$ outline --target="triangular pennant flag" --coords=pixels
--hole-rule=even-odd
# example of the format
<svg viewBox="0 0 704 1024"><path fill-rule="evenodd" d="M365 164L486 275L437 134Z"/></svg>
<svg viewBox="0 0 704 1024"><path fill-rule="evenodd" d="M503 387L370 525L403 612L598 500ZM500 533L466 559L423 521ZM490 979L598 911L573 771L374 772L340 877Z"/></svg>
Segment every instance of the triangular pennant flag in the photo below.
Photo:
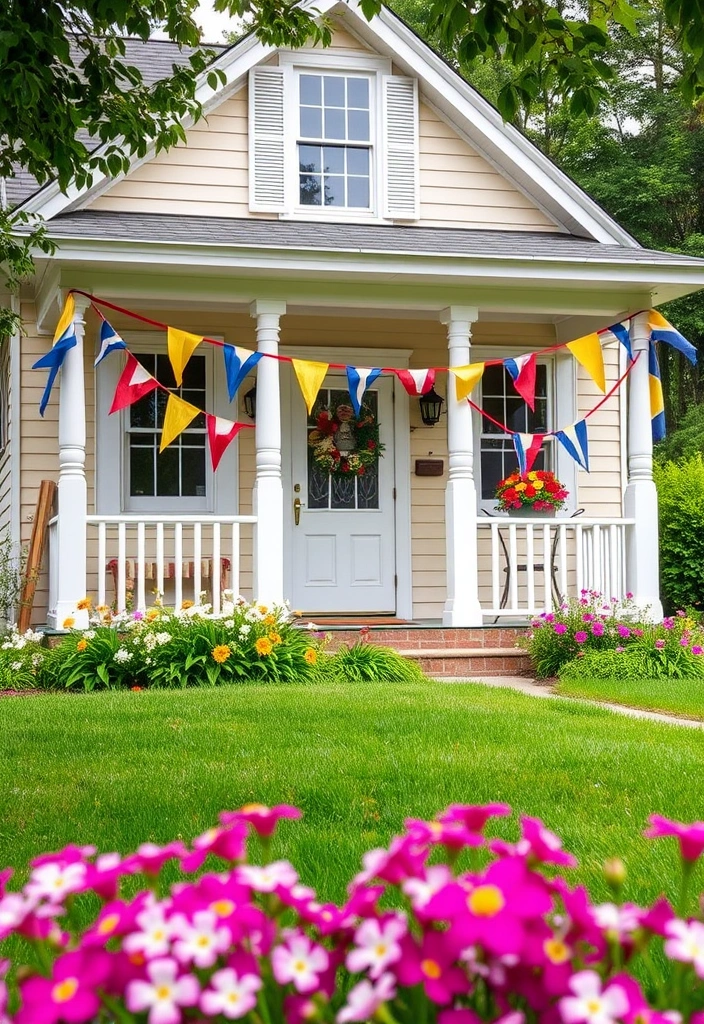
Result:
<svg viewBox="0 0 704 1024"><path fill-rule="evenodd" d="M215 472L224 452L243 427L253 427L253 424L247 424L235 422L206 413L206 420L212 466Z"/></svg>
<svg viewBox="0 0 704 1024"><path fill-rule="evenodd" d="M356 417L360 414L361 406L365 391L377 378L381 373L381 368L368 368L347 366L346 371L347 375L349 392L353 407Z"/></svg>
<svg viewBox="0 0 704 1024"><path fill-rule="evenodd" d="M649 347L649 386L651 415L652 439L654 443L661 441L666 435L666 425L664 409L664 399L659 366L655 344L651 341Z"/></svg>
<svg viewBox="0 0 704 1024"><path fill-rule="evenodd" d="M605 373L602 348L600 338L596 332L566 344L568 348L574 357L585 369L599 389L604 393L606 388Z"/></svg>
<svg viewBox="0 0 704 1024"><path fill-rule="evenodd" d="M160 454L173 442L201 411L201 410L174 394L169 393L160 442Z"/></svg>
<svg viewBox="0 0 704 1024"><path fill-rule="evenodd" d="M403 385L407 393L412 397L420 397L430 391L434 386L436 378L436 370L432 369L398 369L395 371L397 376Z"/></svg>
<svg viewBox="0 0 704 1024"><path fill-rule="evenodd" d="M233 401L239 387L246 376L256 365L262 357L262 353L231 345L226 343L223 347L223 352L229 399Z"/></svg>
<svg viewBox="0 0 704 1024"><path fill-rule="evenodd" d="M115 331L104 317L101 322L99 338L100 348L94 364L97 367L102 360L113 351L126 349L126 345L124 341Z"/></svg>
<svg viewBox="0 0 704 1024"><path fill-rule="evenodd" d="M519 472L523 475L531 471L537 457L540 452L545 435L541 434L533 434L513 433L512 438L518 461Z"/></svg>
<svg viewBox="0 0 704 1024"><path fill-rule="evenodd" d="M73 296L70 292L67 297L55 331L53 345L50 350L33 364L33 369L49 369L46 386L39 407L40 415L43 416L56 378L68 351L77 344L74 323L75 304Z"/></svg>
<svg viewBox="0 0 704 1024"><path fill-rule="evenodd" d="M588 442L586 420L582 419L571 426L555 432L555 436L578 465L589 472Z"/></svg>
<svg viewBox="0 0 704 1024"><path fill-rule="evenodd" d="M535 402L536 370L536 353L530 353L522 356L518 356L504 360L504 365L513 381L515 390L524 400L531 410L534 410Z"/></svg>
<svg viewBox="0 0 704 1024"><path fill-rule="evenodd" d="M629 361L633 362L633 357L630 339L629 329L622 323L618 323L610 326L607 330L612 333L624 347L628 355Z"/></svg>
<svg viewBox="0 0 704 1024"><path fill-rule="evenodd" d="M697 349L688 341L658 312L654 310L650 310L648 315L651 332L651 341L665 342L683 354L695 366L697 362Z"/></svg>
<svg viewBox="0 0 704 1024"><path fill-rule="evenodd" d="M311 414L316 399L329 368L328 363L297 359L293 358L292 363L306 406L309 415Z"/></svg>
<svg viewBox="0 0 704 1024"><path fill-rule="evenodd" d="M127 362L118 382L110 411L110 415L133 404L159 386L158 382L138 361L132 354L128 353Z"/></svg>
<svg viewBox="0 0 704 1024"><path fill-rule="evenodd" d="M202 341L202 337L176 328L168 327L167 334L168 353L177 386L181 387L183 380L183 372L192 354Z"/></svg>
<svg viewBox="0 0 704 1024"><path fill-rule="evenodd" d="M482 377L485 366L484 362L480 362L458 367L451 367L450 371L455 377L455 387L457 402L467 398L473 389Z"/></svg>

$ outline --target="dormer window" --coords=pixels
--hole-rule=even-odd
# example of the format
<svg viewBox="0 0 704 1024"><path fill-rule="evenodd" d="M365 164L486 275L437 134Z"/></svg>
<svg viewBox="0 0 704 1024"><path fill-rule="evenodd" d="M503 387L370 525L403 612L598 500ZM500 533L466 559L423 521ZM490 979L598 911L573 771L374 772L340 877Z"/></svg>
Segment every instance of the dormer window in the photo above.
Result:
<svg viewBox="0 0 704 1024"><path fill-rule="evenodd" d="M371 83L368 77L301 73L299 77L299 133L297 146L299 173L299 201L301 206L336 207L371 210L372 125L371 112Z"/></svg>

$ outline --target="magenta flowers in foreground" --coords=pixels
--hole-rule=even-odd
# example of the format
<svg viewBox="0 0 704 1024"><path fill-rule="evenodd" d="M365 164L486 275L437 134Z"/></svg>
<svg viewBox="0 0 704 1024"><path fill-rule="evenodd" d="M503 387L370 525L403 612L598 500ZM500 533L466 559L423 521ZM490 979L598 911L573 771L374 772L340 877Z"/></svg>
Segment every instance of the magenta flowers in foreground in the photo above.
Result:
<svg viewBox="0 0 704 1024"><path fill-rule="evenodd" d="M503 837L488 835L494 819L508 817L511 808L498 804L452 805L431 822L408 818L405 832L383 849L368 851L342 905L320 902L288 861L266 859L279 821L301 817L296 807L252 805L220 815L220 824L187 844L145 845L128 857L72 846L36 859L23 890L7 892L10 872L0 872L0 1024L222 1024L239 1019L252 1024L483 1024L704 1024L704 909L687 891L692 869L704 850L704 822L686 825L653 814L646 836L677 838L685 867L676 911L664 896L650 908L620 901L626 869L614 860L605 872L613 900L599 903L560 874L577 864L558 836L533 816L502 824ZM163 876L179 861L182 878L170 887ZM265 854L264 864L247 862L256 849Z"/></svg>

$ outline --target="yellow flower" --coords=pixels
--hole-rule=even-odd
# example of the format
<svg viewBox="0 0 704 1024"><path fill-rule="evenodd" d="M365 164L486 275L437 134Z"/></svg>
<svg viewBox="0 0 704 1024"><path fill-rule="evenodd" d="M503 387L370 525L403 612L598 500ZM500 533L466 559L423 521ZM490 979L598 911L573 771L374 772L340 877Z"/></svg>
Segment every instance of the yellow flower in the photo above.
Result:
<svg viewBox="0 0 704 1024"><path fill-rule="evenodd" d="M90 610L92 605L91 598L85 597L77 602L76 606L77 610Z"/></svg>
<svg viewBox="0 0 704 1024"><path fill-rule="evenodd" d="M194 606L194 602L191 600L184 600L181 604L181 610L186 610Z"/></svg>
<svg viewBox="0 0 704 1024"><path fill-rule="evenodd" d="M227 645L219 645L213 648L211 653L214 660L219 664L223 664L231 655L231 648Z"/></svg>
<svg viewBox="0 0 704 1024"><path fill-rule="evenodd" d="M268 614L263 620L265 625L271 626L276 623L276 618L273 614Z"/></svg>
<svg viewBox="0 0 704 1024"><path fill-rule="evenodd" d="M277 632L273 631L268 634L268 636L270 641L275 645L282 643L282 638Z"/></svg>
<svg viewBox="0 0 704 1024"><path fill-rule="evenodd" d="M88 644L87 640L82 639L77 642L76 647L76 651L83 651L87 648Z"/></svg>
<svg viewBox="0 0 704 1024"><path fill-rule="evenodd" d="M518 492L522 492L526 490L527 485L525 482L521 481L521 482L515 485L515 490Z"/></svg>
<svg viewBox="0 0 704 1024"><path fill-rule="evenodd" d="M528 480L532 482L536 480L537 479L537 475L535 471L530 471L527 475Z"/></svg>
<svg viewBox="0 0 704 1024"><path fill-rule="evenodd" d="M73 616L69 616L64 620L62 628L68 630L73 628L75 624L75 619Z"/></svg>
<svg viewBox="0 0 704 1024"><path fill-rule="evenodd" d="M304 660L310 665L316 664L318 655L317 656L317 651L313 648L308 648L304 654Z"/></svg>
<svg viewBox="0 0 704 1024"><path fill-rule="evenodd" d="M259 612L262 616L266 615L268 611L268 606L264 605L258 605L257 608Z"/></svg>
<svg viewBox="0 0 704 1024"><path fill-rule="evenodd" d="M149 622L154 621L159 615L158 609L154 608L149 608L146 613L146 620Z"/></svg>
<svg viewBox="0 0 704 1024"><path fill-rule="evenodd" d="M536 479L533 483L535 490L539 490L543 489L544 485L544 481Z"/></svg>
<svg viewBox="0 0 704 1024"><path fill-rule="evenodd" d="M255 651L261 656L267 656L272 653L273 647L271 640L266 637L260 637L255 643Z"/></svg>

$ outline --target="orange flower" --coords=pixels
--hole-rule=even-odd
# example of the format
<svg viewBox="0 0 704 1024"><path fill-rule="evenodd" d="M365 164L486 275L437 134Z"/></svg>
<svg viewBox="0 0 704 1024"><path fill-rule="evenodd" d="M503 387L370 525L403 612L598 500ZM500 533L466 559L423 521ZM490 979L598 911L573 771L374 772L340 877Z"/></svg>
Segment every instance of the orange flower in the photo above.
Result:
<svg viewBox="0 0 704 1024"><path fill-rule="evenodd" d="M154 621L159 615L158 609L154 608L149 608L146 613L146 620L149 622Z"/></svg>
<svg viewBox="0 0 704 1024"><path fill-rule="evenodd" d="M194 602L191 600L184 600L181 604L181 610L186 610L194 606Z"/></svg>
<svg viewBox="0 0 704 1024"><path fill-rule="evenodd" d="M136 685L129 688L134 692L141 692L143 688L140 686Z"/></svg>
<svg viewBox="0 0 704 1024"><path fill-rule="evenodd" d="M85 597L77 602L76 606L77 610L90 610L92 605L91 598Z"/></svg>
<svg viewBox="0 0 704 1024"><path fill-rule="evenodd" d="M271 654L273 649L273 645L270 639L266 637L260 637L255 643L255 651L261 656L267 656Z"/></svg>
<svg viewBox="0 0 704 1024"><path fill-rule="evenodd" d="M212 649L211 654L214 660L219 664L223 664L231 655L231 648L227 645L218 645Z"/></svg>
<svg viewBox="0 0 704 1024"><path fill-rule="evenodd" d="M316 650L313 648L308 648L304 654L304 659L308 665L315 665L317 662L318 655Z"/></svg>
<svg viewBox="0 0 704 1024"><path fill-rule="evenodd" d="M268 611L268 606L264 605L258 605L257 608L259 612L262 616L266 615Z"/></svg>
<svg viewBox="0 0 704 1024"><path fill-rule="evenodd" d="M276 618L273 614L269 614L264 618L264 623L269 626L273 626L276 622Z"/></svg>
<svg viewBox="0 0 704 1024"><path fill-rule="evenodd" d="M268 635L270 641L275 645L282 643L282 639L279 633L272 631Z"/></svg>
<svg viewBox="0 0 704 1024"><path fill-rule="evenodd" d="M80 652L84 651L88 645L88 640L82 639L77 642L76 646L76 650Z"/></svg>
<svg viewBox="0 0 704 1024"><path fill-rule="evenodd" d="M66 630L69 630L73 628L75 624L75 619L73 616L69 616L64 620L62 628Z"/></svg>

